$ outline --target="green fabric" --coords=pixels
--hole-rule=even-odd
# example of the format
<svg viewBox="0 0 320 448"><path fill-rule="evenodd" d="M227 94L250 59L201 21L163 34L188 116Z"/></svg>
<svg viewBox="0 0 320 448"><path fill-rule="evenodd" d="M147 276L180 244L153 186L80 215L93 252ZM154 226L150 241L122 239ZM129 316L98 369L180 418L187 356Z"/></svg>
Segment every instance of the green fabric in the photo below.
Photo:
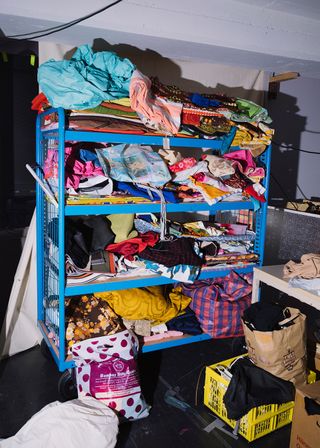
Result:
<svg viewBox="0 0 320 448"><path fill-rule="evenodd" d="M253 118L256 114L262 110L262 107L248 100L238 98L236 101L237 106L241 111L245 113L251 118Z"/></svg>
<svg viewBox="0 0 320 448"><path fill-rule="evenodd" d="M271 123L271 119L268 115L267 110L261 106L251 101L245 99L237 98L236 103L240 113L236 112L232 114L230 118L235 121L260 121L267 123ZM248 117L250 120L244 120L244 116Z"/></svg>
<svg viewBox="0 0 320 448"><path fill-rule="evenodd" d="M113 108L109 108L105 106L98 105L96 107L83 110L84 114L86 112L104 114L112 115L138 119L139 118L136 112L130 112L119 110Z"/></svg>
<svg viewBox="0 0 320 448"><path fill-rule="evenodd" d="M134 222L134 214L115 214L109 215L107 217L111 224L111 231L115 234L115 238L114 242L119 243L128 239L136 237L139 233L135 230L133 230Z"/></svg>

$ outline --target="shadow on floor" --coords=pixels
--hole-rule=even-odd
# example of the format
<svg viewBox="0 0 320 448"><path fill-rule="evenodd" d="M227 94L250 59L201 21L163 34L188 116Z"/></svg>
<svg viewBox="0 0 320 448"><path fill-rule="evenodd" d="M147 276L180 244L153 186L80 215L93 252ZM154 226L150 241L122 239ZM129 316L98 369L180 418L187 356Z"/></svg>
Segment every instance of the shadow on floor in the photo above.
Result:
<svg viewBox="0 0 320 448"><path fill-rule="evenodd" d="M206 448L239 448L243 447L262 448L273 446L284 448L289 447L290 425L249 444L242 436L236 440L218 428L208 432L204 429L216 419L209 409L203 405L204 366L224 360L243 352L242 338L232 339L211 340L141 355L139 361L142 389L147 400L152 406L149 417L132 423L124 423L120 425L118 439L116 448ZM60 375L53 361L42 357L39 346L0 362L0 437L6 438L13 435L38 411L47 404L59 399L57 386ZM186 411L166 403L165 397L168 392L174 392L178 398L192 407ZM197 404L194 403L197 394Z"/></svg>

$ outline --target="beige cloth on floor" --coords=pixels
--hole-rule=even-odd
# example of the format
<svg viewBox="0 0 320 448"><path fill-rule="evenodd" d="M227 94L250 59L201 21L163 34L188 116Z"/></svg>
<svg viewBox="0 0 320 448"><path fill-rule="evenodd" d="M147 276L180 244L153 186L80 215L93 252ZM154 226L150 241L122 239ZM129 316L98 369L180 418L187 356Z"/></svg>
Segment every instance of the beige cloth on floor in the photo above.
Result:
<svg viewBox="0 0 320 448"><path fill-rule="evenodd" d="M61 403L57 401L49 404L43 408L37 413L20 429L16 435L0 442L0 448L88 448L92 447L107 448L114 448L117 442L118 426L119 422L115 412L100 401L92 397L84 397Z"/></svg>
<svg viewBox="0 0 320 448"><path fill-rule="evenodd" d="M310 254L305 254L301 256L301 263L296 263L291 260L284 265L284 278L288 278L299 277L306 279L312 279L320 276L320 254L308 253Z"/></svg>

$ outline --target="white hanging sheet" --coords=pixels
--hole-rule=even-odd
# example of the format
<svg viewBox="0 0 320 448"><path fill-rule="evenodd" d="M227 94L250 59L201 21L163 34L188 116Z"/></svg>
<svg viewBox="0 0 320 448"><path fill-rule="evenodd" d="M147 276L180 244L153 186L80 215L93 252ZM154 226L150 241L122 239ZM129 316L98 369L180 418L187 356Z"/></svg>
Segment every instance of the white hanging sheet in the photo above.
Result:
<svg viewBox="0 0 320 448"><path fill-rule="evenodd" d="M0 335L0 358L13 355L37 345L41 340L41 334L37 327L37 298L36 275L36 216L34 212L28 231L25 242L15 276L9 300L6 314Z"/></svg>

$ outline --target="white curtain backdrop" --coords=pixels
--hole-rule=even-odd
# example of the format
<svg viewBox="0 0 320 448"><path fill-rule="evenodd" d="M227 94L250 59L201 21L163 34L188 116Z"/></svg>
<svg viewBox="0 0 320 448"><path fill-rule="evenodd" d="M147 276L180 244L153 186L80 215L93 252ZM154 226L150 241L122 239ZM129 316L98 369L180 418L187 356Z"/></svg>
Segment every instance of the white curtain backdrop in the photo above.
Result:
<svg viewBox="0 0 320 448"><path fill-rule="evenodd" d="M0 357L10 356L30 348L38 344L41 340L41 334L37 327L37 320L36 265L36 246L35 242L36 232L36 218L34 213L28 231L14 279L7 310L0 335Z"/></svg>

